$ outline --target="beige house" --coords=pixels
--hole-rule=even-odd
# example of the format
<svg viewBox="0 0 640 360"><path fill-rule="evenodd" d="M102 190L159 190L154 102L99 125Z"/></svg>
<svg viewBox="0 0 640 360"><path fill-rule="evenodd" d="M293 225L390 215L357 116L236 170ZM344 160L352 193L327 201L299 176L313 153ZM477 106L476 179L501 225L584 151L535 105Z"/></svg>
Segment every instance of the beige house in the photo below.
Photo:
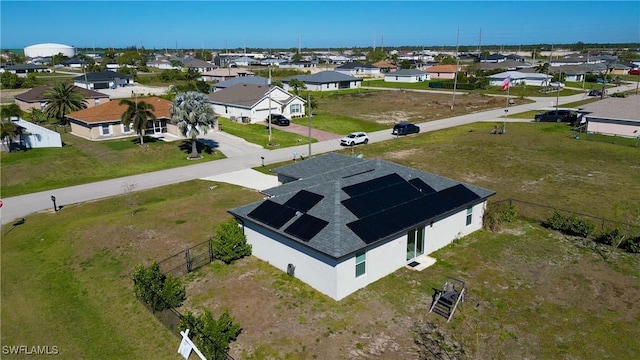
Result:
<svg viewBox="0 0 640 360"><path fill-rule="evenodd" d="M586 124L586 132L614 136L620 136L640 139L640 95L632 95L625 98L611 97L581 106L579 110Z"/></svg>
<svg viewBox="0 0 640 360"><path fill-rule="evenodd" d="M212 70L200 74L200 79L203 81L214 82L225 81L237 77L254 76L255 74L248 69L240 68L220 68Z"/></svg>
<svg viewBox="0 0 640 360"><path fill-rule="evenodd" d="M126 124L121 121L122 114L126 111L127 107L119 104L119 101L113 101L107 103L78 111L65 115L71 125L71 133L76 136L91 140L103 140L133 136L137 136L136 132L131 128L131 124ZM156 118L155 120L149 120L145 135L156 136L161 136L170 135L177 138L182 138L180 130L174 125L170 123L170 108L173 102L157 97L146 97L148 98L129 99L138 102L145 102L154 106Z"/></svg>
<svg viewBox="0 0 640 360"><path fill-rule="evenodd" d="M46 86L36 87L24 93L20 94L14 96L14 102L24 111L30 111L30 109L35 108L44 110L48 102L48 101L44 94L47 91L53 87L48 85ZM81 93L84 97L86 101L87 109L101 104L104 104L110 101L109 95L76 86L74 86L74 91Z"/></svg>
<svg viewBox="0 0 640 360"><path fill-rule="evenodd" d="M460 71L463 67L458 67L455 65L436 65L426 68L425 72L429 74L429 78L433 80L434 79L454 79L455 77L456 71Z"/></svg>

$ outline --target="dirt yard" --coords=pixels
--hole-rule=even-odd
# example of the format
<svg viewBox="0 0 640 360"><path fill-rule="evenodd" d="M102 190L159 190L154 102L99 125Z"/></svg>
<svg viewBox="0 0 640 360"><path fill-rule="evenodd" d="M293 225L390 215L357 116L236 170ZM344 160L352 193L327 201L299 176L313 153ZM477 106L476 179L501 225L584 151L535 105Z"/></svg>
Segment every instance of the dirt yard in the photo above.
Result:
<svg viewBox="0 0 640 360"><path fill-rule="evenodd" d="M337 97L323 98L318 101L321 110L337 114L375 121L382 124L391 125L400 121L421 122L453 116L461 115L496 108L504 105L504 99L497 97L492 97L475 94L456 94L455 101L452 94L431 93L410 91L389 90L367 93L356 93ZM517 99L518 104L527 100ZM453 109L450 108L453 102Z"/></svg>

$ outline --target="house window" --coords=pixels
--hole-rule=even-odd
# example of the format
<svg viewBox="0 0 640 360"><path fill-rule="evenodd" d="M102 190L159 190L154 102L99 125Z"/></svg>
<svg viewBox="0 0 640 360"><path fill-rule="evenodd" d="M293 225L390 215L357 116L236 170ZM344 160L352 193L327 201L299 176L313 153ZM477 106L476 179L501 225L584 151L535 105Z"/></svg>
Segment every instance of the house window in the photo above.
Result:
<svg viewBox="0 0 640 360"><path fill-rule="evenodd" d="M130 123L122 123L122 132L125 133L131 132Z"/></svg>
<svg viewBox="0 0 640 360"><path fill-rule="evenodd" d="M301 104L292 104L290 108L290 112L293 114L297 114L302 112L301 108Z"/></svg>
<svg viewBox="0 0 640 360"><path fill-rule="evenodd" d="M366 272L366 251L361 251L363 252L357 252L356 255L356 259L355 276L358 277L364 275Z"/></svg>
<svg viewBox="0 0 640 360"><path fill-rule="evenodd" d="M101 127L101 131L102 135L109 135L110 133L110 128L109 124L102 124Z"/></svg>
<svg viewBox="0 0 640 360"><path fill-rule="evenodd" d="M468 226L472 224L473 210L473 208L472 207L468 207L467 210L466 221L466 225Z"/></svg>

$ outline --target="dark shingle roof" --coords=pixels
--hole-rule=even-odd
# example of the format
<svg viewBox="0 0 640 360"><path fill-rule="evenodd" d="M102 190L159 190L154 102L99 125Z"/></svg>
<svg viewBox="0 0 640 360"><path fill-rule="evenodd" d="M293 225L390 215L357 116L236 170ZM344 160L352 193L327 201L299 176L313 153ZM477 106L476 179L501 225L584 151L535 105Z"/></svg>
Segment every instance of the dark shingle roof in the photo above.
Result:
<svg viewBox="0 0 640 360"><path fill-rule="evenodd" d="M15 99L25 102L33 102L48 101L44 95L46 91L53 87L48 85L34 88L24 93L20 94L14 96ZM74 91L81 93L85 98L109 98L109 95L108 95L95 91L76 86L74 86Z"/></svg>
<svg viewBox="0 0 640 360"><path fill-rule="evenodd" d="M479 203L495 193L493 191L414 169L379 159L366 160L330 153L272 170L276 172L300 179L263 191L270 196L269 201L282 205L303 190L322 196L321 200L304 213L327 223L320 231L307 241L286 233L285 229L298 219L296 215L278 228L272 227L247 215L267 200L256 202L229 210L230 213L246 222L254 222L296 242L335 259L344 258L369 245L394 238L415 226L439 220L472 205ZM442 212L421 213L417 215L419 222L408 227L400 229L381 238L363 239L352 230L353 223L362 220L344 205L345 200L354 199L343 190L346 187L385 177L387 176L401 177L403 183L419 179L437 192L460 185L464 191L473 194L473 200L457 205L455 209L447 208Z"/></svg>
<svg viewBox="0 0 640 360"><path fill-rule="evenodd" d="M250 84L266 86L268 85L268 79L263 77L257 76L240 76L242 77L237 77L224 81L215 84L214 87L221 89L227 88L239 84Z"/></svg>
<svg viewBox="0 0 640 360"><path fill-rule="evenodd" d="M362 81L361 78L351 76L334 71L323 71L315 74L309 75L300 75L288 77L282 80L283 83L287 83L293 79L297 79L305 83L312 84L320 84L340 82L349 81Z"/></svg>

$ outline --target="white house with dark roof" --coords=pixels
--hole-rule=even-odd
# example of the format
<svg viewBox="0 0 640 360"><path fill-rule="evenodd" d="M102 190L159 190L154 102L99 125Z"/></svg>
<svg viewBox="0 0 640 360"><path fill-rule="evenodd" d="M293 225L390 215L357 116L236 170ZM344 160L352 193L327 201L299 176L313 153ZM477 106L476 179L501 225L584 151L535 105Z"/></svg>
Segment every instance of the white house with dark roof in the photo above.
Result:
<svg viewBox="0 0 640 360"><path fill-rule="evenodd" d="M306 101L299 97L291 94L277 86L260 85L256 84L241 83L236 85L223 89L207 95L208 101L217 115L239 121L251 123L256 123L265 121L269 114L281 114L289 118L300 117L305 114L305 107Z"/></svg>
<svg viewBox="0 0 640 360"><path fill-rule="evenodd" d="M427 259L427 255L449 244L455 239L480 229L487 199L493 195L493 191L378 159L366 160L333 153L329 153L272 170L284 184L264 191L269 198L229 210L238 222L252 247L253 255L294 276L335 300L339 300L405 266L415 267Z"/></svg>
<svg viewBox="0 0 640 360"><path fill-rule="evenodd" d="M362 79L361 78L343 74L335 71L322 71L317 73L309 75L298 75L289 77L282 79L284 89L288 91L292 89L289 85L289 82L293 79L301 80L305 85L307 90L314 91L331 91L347 89L361 88Z"/></svg>
<svg viewBox="0 0 640 360"><path fill-rule="evenodd" d="M7 65L0 68L0 73L6 72L15 74L19 77L27 77L31 73L48 72L52 72L46 66L31 64L16 64L14 65Z"/></svg>
<svg viewBox="0 0 640 360"><path fill-rule="evenodd" d="M429 74L421 70L415 69L402 69L394 72L385 73L384 80L386 82L392 82L413 83L425 81L430 80Z"/></svg>
<svg viewBox="0 0 640 360"><path fill-rule="evenodd" d="M134 80L132 76L112 71L103 71L88 73L85 75L81 75L73 78L74 84L76 86L91 90L108 89L114 89L119 87L132 86L134 85Z"/></svg>
<svg viewBox="0 0 640 360"><path fill-rule="evenodd" d="M381 74L380 68L369 64L365 64L355 61L351 62L348 62L335 68L334 71L347 75L353 76L364 77L379 77Z"/></svg>

